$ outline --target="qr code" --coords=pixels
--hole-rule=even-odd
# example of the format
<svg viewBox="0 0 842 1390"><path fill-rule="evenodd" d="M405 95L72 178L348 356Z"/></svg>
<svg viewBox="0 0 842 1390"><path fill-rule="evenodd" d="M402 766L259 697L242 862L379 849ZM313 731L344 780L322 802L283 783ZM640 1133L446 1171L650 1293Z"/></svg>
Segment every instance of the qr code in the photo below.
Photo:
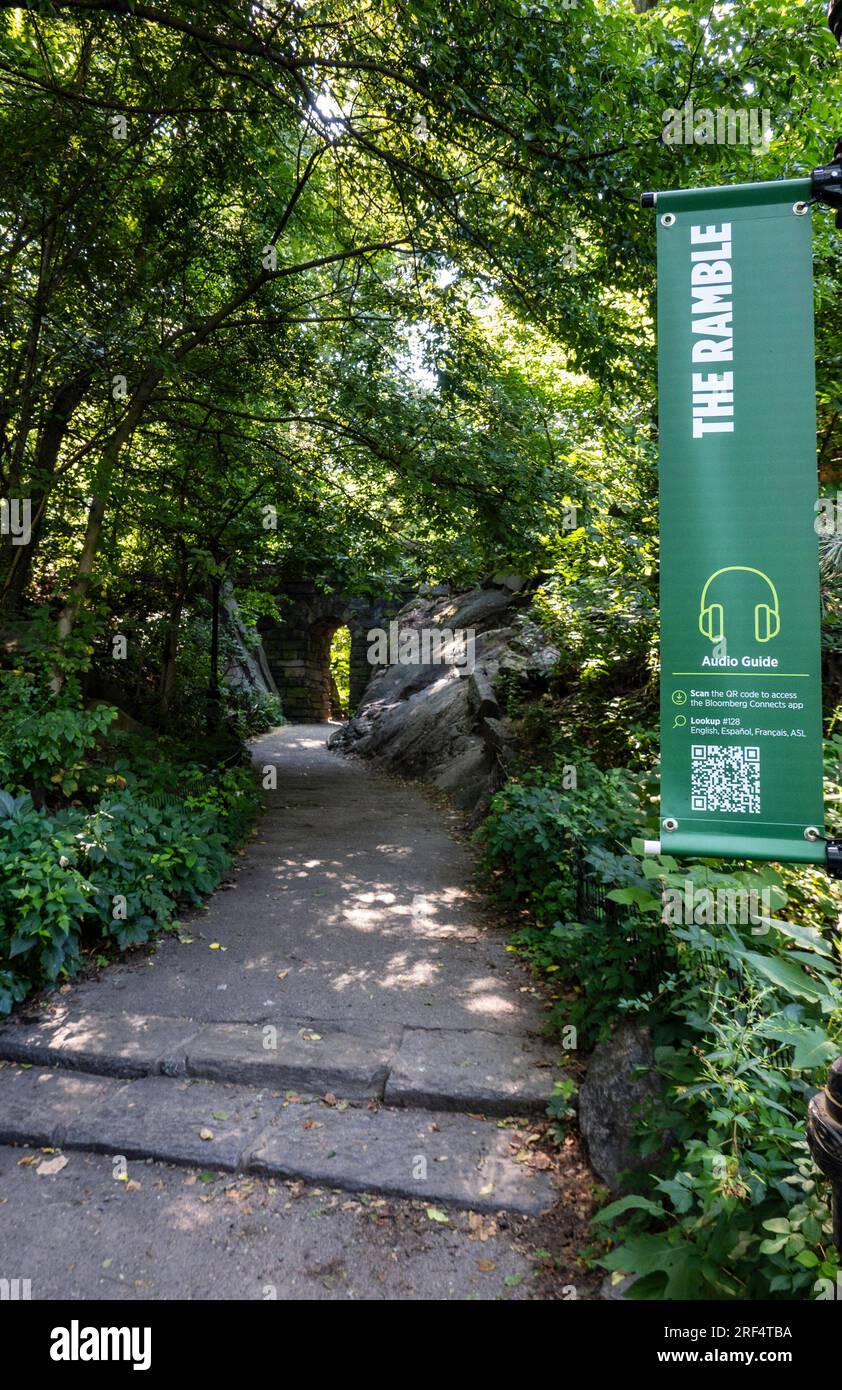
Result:
<svg viewBox="0 0 842 1390"><path fill-rule="evenodd" d="M758 746L709 745L691 745L691 807L693 811L703 811L748 814L755 815L760 813L760 750Z"/></svg>

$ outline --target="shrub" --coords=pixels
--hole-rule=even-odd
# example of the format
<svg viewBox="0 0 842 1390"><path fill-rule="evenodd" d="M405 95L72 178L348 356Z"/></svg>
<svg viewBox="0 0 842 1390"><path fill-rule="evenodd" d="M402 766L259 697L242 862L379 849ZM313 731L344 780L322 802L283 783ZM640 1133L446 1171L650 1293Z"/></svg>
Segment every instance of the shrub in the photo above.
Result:
<svg viewBox="0 0 842 1390"><path fill-rule="evenodd" d="M155 932L171 925L180 906L194 905L215 888L230 865L230 850L242 837L259 803L254 777L245 766L213 772L186 764L179 768L188 792L158 791L155 784L179 779L174 765L158 763L151 788L133 771L130 777L100 768L96 774L106 789L89 809L78 803L51 812L35 806L30 796L0 792L0 963L7 968L0 975L0 1015L27 993L78 972L85 943L122 949L146 942Z"/></svg>
<svg viewBox="0 0 842 1390"><path fill-rule="evenodd" d="M90 709L78 707L67 701L56 701L35 677L21 670L0 671L0 786L43 792L57 788L68 797L78 789L80 775L86 760L117 715L116 708L103 705Z"/></svg>
<svg viewBox="0 0 842 1390"><path fill-rule="evenodd" d="M597 1228L602 1244L595 1253L606 1269L635 1277L629 1296L641 1298L777 1298L809 1295L819 1278L835 1277L827 1200L810 1164L803 1136L808 1101L840 1045L842 1001L839 985L838 890L817 870L801 867L645 858L634 849L638 835L657 838L655 782L622 769L603 771L582 757L577 762L578 786L566 789L558 767L502 789L480 834L487 869L503 898L524 911L514 944L553 985L552 1027L577 1026L580 1045L590 1045L626 1013L648 1021L663 1085L661 1099L639 1121L636 1148L646 1166L626 1183L634 1189L599 1213ZM717 921L716 890L735 893L767 890L773 915ZM577 919L575 866L578 859L607 895L609 910L600 922ZM663 922L665 889L684 891L689 884L698 910L672 925ZM840 801L838 745L829 745L828 808L832 829ZM557 1123L569 1100L566 1093L550 1111ZM670 1135L666 1155L660 1156L663 1134Z"/></svg>
<svg viewBox="0 0 842 1390"><path fill-rule="evenodd" d="M263 733L282 724L284 720L280 698L270 692L244 686L233 686L226 684L224 691L224 705L227 720L241 738L246 738Z"/></svg>

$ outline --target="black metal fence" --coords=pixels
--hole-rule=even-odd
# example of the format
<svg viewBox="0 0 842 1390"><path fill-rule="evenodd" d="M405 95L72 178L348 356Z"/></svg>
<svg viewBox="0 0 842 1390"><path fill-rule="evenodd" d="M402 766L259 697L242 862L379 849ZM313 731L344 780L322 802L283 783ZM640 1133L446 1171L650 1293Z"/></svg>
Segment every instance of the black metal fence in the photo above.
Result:
<svg viewBox="0 0 842 1390"><path fill-rule="evenodd" d="M643 914L634 904L619 904L608 897L608 888L585 858L585 847L581 846L575 851L574 870L576 917L582 923L601 927L616 938L619 953L621 942L628 970L636 986L642 990L650 990L655 988L667 962L667 928L660 918L654 919L651 914Z"/></svg>

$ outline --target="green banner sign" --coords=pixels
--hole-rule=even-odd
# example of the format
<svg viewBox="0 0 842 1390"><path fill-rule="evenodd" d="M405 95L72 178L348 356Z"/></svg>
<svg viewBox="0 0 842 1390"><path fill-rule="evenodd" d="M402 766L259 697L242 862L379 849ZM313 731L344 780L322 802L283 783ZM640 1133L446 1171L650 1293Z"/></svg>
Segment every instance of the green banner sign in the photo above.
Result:
<svg viewBox="0 0 842 1390"><path fill-rule="evenodd" d="M661 544L661 848L668 854L823 863L820 652L813 308L809 179L661 193L657 197Z"/></svg>

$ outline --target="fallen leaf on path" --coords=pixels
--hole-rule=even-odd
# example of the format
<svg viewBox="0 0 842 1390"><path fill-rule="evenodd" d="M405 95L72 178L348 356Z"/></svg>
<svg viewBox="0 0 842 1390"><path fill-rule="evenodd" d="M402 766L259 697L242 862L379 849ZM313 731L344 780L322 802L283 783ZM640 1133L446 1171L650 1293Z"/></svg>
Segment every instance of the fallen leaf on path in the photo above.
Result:
<svg viewBox="0 0 842 1390"><path fill-rule="evenodd" d="M426 1208L426 1214L429 1220L441 1223L449 1223L449 1218L447 1214L440 1209L432 1207Z"/></svg>
<svg viewBox="0 0 842 1390"><path fill-rule="evenodd" d="M477 1213L470 1213L468 1220L468 1239L484 1242L498 1234L497 1220L492 1216L487 1216Z"/></svg>
<svg viewBox="0 0 842 1390"><path fill-rule="evenodd" d="M40 1163L36 1170L38 1176L50 1176L59 1172L67 1165L68 1161L67 1157L63 1156L59 1156L55 1158Z"/></svg>
<svg viewBox="0 0 842 1390"><path fill-rule="evenodd" d="M477 1260L477 1266L480 1271L484 1273L490 1273L495 1271L497 1267L494 1260L485 1258Z"/></svg>
<svg viewBox="0 0 842 1390"><path fill-rule="evenodd" d="M245 1199L253 1192L254 1184L251 1182L245 1182L240 1185L231 1187L226 1190L224 1195L231 1200L240 1201Z"/></svg>

